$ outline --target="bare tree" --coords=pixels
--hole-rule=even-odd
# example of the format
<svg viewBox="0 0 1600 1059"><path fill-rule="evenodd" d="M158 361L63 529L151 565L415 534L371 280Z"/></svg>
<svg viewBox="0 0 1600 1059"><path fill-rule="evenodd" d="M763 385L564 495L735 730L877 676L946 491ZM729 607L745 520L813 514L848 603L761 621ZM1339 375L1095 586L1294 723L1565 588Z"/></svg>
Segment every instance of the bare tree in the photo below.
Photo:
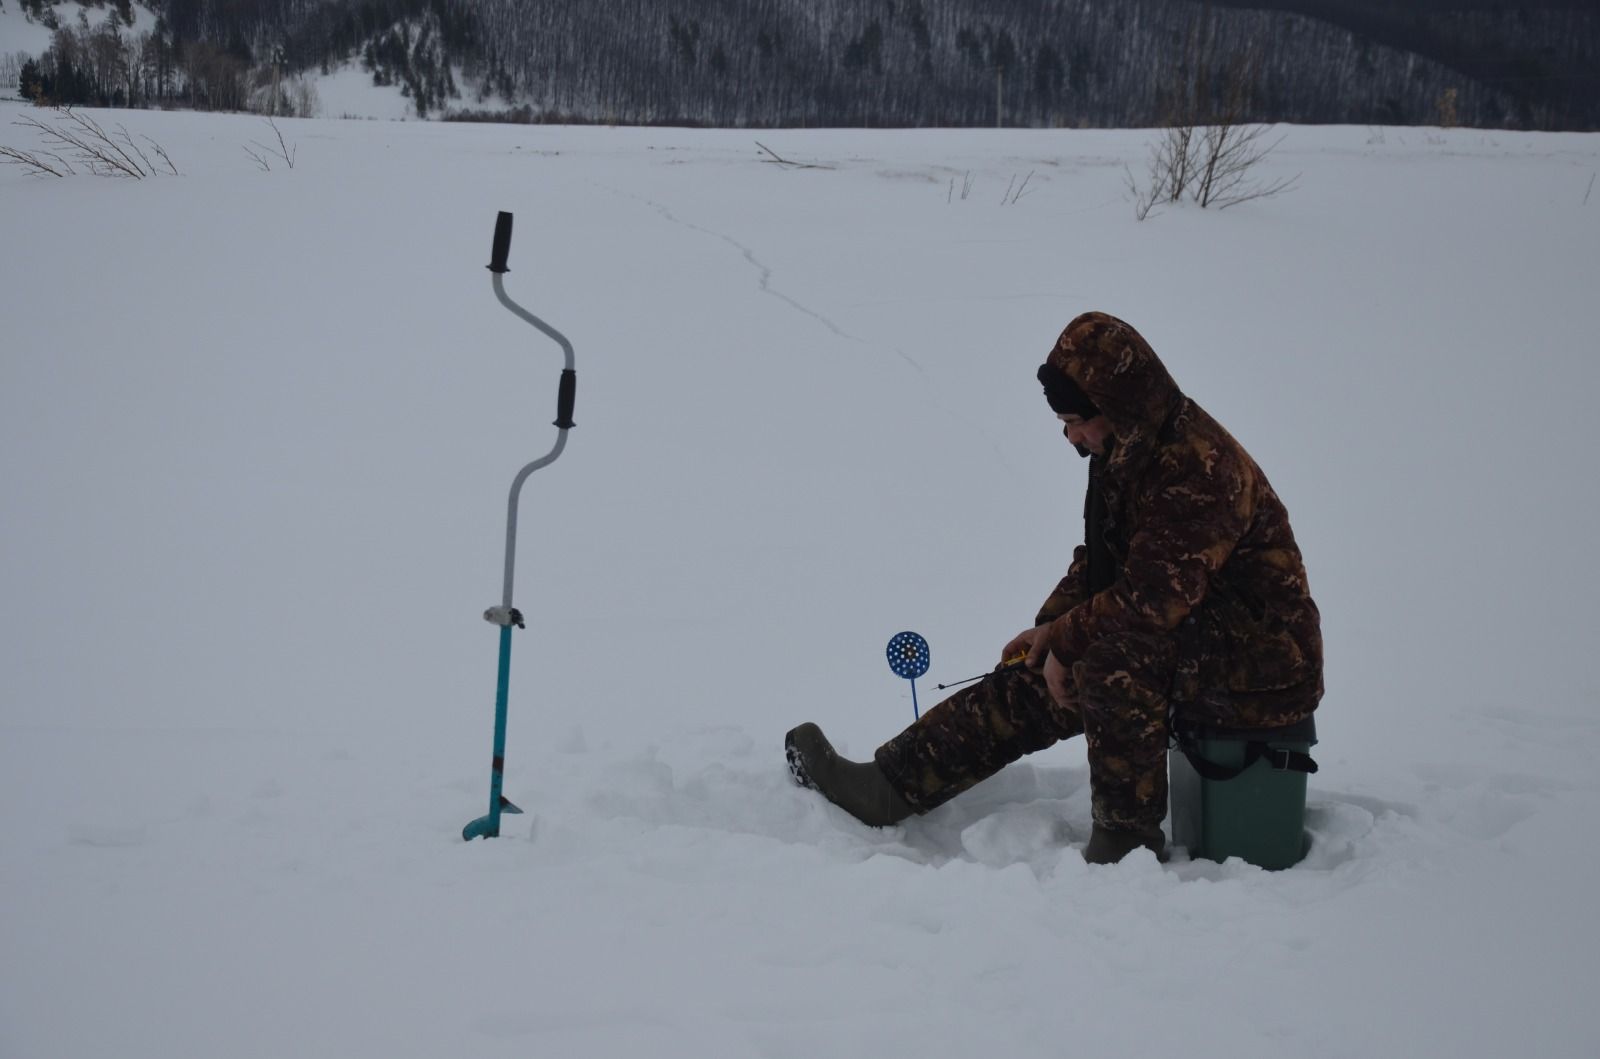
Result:
<svg viewBox="0 0 1600 1059"><path fill-rule="evenodd" d="M293 103L295 115L302 118L309 118L316 117L321 108L321 103L318 91L313 82L303 79L296 79L293 84Z"/></svg>
<svg viewBox="0 0 1600 1059"><path fill-rule="evenodd" d="M8 90L14 86L18 86L23 68L32 58L28 52L22 51L17 51L0 54L0 90Z"/></svg>

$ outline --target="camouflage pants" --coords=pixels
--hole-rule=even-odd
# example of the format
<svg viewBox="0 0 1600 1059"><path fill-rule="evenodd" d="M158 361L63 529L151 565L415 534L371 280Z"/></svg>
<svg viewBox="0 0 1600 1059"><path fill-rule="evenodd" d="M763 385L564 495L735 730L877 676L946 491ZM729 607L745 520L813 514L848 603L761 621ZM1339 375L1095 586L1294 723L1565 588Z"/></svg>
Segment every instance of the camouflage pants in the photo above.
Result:
<svg viewBox="0 0 1600 1059"><path fill-rule="evenodd" d="M1082 732L1086 739L1095 823L1105 827L1131 829L1159 825L1167 809L1167 696L1177 659L1176 641L1170 637L1123 635L1098 640L1072 667L1073 702L1065 706L1052 701L1042 676L1022 668L1000 671L942 701L906 730L879 748L874 759L893 785L918 812L929 811L1021 757Z"/></svg>

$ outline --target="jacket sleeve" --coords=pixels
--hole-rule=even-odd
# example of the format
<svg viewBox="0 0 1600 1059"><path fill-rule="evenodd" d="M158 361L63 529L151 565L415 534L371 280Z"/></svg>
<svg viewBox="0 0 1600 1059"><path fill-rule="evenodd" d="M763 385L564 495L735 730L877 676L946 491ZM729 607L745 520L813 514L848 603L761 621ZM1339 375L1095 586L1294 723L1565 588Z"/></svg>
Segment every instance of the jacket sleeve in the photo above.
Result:
<svg viewBox="0 0 1600 1059"><path fill-rule="evenodd" d="M1088 599L1086 571L1087 549L1083 544L1075 548L1068 572L1058 583L1040 608L1034 622L1035 626L1047 624L1062 616Z"/></svg>
<svg viewBox="0 0 1600 1059"><path fill-rule="evenodd" d="M1121 633L1163 634L1173 631L1205 597L1213 577L1228 559L1248 526L1253 503L1250 473L1236 461L1195 458L1160 468L1129 540L1128 554L1112 587L1082 601L1051 623L1046 644L1062 663L1071 666L1095 640Z"/></svg>

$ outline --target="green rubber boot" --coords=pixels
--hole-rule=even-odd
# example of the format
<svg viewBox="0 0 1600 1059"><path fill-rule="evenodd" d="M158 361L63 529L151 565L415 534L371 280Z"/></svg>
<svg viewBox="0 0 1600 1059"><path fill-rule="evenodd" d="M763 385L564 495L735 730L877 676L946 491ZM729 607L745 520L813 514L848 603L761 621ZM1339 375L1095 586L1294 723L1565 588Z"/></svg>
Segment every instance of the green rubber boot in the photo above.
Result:
<svg viewBox="0 0 1600 1059"><path fill-rule="evenodd" d="M855 763L839 757L817 724L805 723L793 729L785 737L785 751L791 773L798 785L817 791L830 801L863 823L875 827L891 826L913 814L914 810L891 785L875 763Z"/></svg>
<svg viewBox="0 0 1600 1059"><path fill-rule="evenodd" d="M1157 855L1158 860L1165 862L1165 836L1159 827L1129 831L1106 829L1097 824L1092 827L1091 837L1083 852L1084 860L1091 864L1115 864L1134 850L1142 847L1149 849Z"/></svg>

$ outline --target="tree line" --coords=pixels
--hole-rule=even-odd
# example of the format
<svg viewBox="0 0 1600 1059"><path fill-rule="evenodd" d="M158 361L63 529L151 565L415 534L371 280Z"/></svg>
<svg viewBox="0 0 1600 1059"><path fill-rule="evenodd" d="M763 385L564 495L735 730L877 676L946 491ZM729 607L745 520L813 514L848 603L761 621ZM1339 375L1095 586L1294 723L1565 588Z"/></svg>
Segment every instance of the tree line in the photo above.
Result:
<svg viewBox="0 0 1600 1059"><path fill-rule="evenodd" d="M215 36L183 36L164 14L157 19L153 30L134 31L136 19L130 0L104 0L75 9L75 20L62 19L58 8L46 0L23 0L22 8L55 31L44 54L21 63L17 86L21 97L43 104L124 107L174 106L206 110L248 110L292 114L314 109L308 85L284 81L281 75L288 69L281 54L260 45L236 27Z"/></svg>
<svg viewBox="0 0 1600 1059"><path fill-rule="evenodd" d="M421 114L643 124L662 123L728 126L1150 126L1172 121L1175 109L1236 104L1242 86L1248 120L1269 121L1592 128L1600 124L1600 99L1584 87L1583 72L1600 68L1600 16L1586 9L1434 0L1402 17L1376 0L1277 0L1282 10L1173 0L592 0L155 0L156 28L134 34L129 0L100 1L104 16L59 27L49 51L25 67L18 86L26 97L69 103L298 111L288 78L356 59L378 83L398 85ZM38 16L53 14L52 0L22 0ZM1411 41L1422 52L1384 42Z"/></svg>

